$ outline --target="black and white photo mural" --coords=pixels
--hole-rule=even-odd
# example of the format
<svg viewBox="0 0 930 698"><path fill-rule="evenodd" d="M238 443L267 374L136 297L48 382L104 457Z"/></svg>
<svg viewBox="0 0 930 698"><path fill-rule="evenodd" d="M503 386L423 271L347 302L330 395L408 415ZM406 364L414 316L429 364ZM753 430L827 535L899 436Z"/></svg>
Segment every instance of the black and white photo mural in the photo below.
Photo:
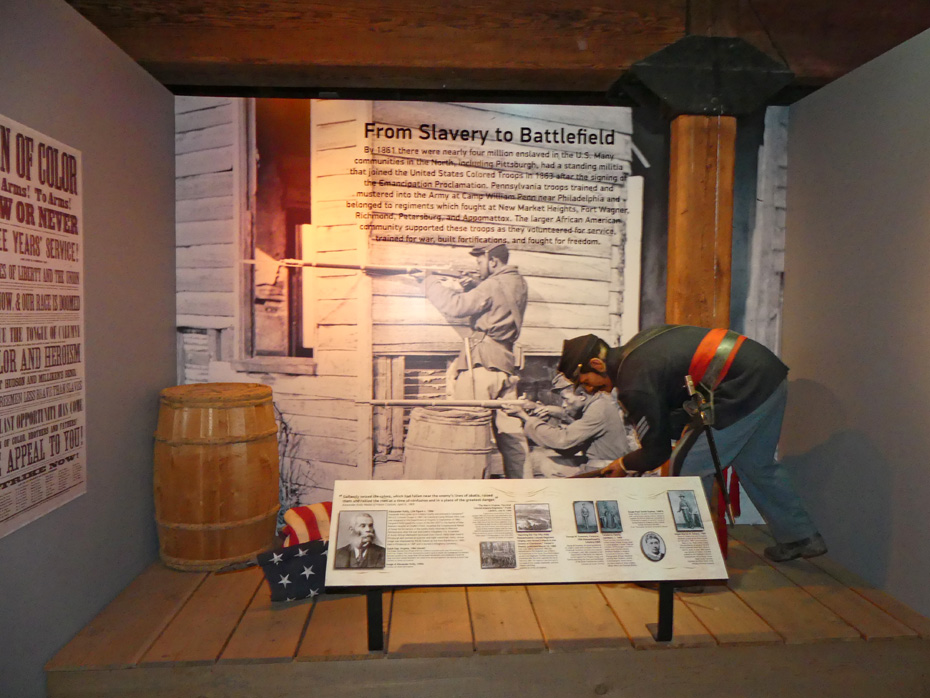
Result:
<svg viewBox="0 0 930 698"><path fill-rule="evenodd" d="M626 108L332 100L236 100L213 98L177 99L179 382L257 381L272 386L279 427L283 507L330 499L334 480L385 478L533 477L520 453L531 446L500 403L521 398L558 406L551 384L563 339L591 332L616 345L638 331L641 185L631 174L631 113Z"/></svg>

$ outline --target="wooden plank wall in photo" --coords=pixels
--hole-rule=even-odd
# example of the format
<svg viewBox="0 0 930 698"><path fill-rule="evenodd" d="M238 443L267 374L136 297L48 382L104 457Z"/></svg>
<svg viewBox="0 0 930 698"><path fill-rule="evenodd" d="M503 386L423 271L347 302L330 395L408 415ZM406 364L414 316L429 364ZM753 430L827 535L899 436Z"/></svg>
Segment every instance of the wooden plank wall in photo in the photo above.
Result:
<svg viewBox="0 0 930 698"><path fill-rule="evenodd" d="M289 375L283 366L277 371L271 361L261 373L249 372L248 361L232 365L217 361L211 375L230 380L253 380L271 385L278 410L283 496L285 505L330 500L334 481L371 477L371 407L357 402L359 395L370 397L372 388L370 321L371 303L368 277L360 272L309 268L302 270L303 344L313 348L314 375ZM356 223L346 203L360 184L349 172L348 164L355 156L357 122L366 120L367 103L359 102L316 103L311 115L311 200L315 219L311 225L301 226L302 259L309 261L364 264L368 253L367 240L359 236Z"/></svg>
<svg viewBox="0 0 930 698"><path fill-rule="evenodd" d="M325 275L313 281L320 300L309 308L322 327L313 339L315 375L293 375L282 362L280 370L273 369L274 360L251 364L243 338L234 336L252 301L240 280L244 260L251 259L249 233L240 227L240 210L248 208L247 169L250 159L246 99L180 97L176 99L177 240L179 383L214 381L257 382L272 385L279 421L279 441L282 458L282 493L285 503L292 499L308 502L330 499L333 480L370 476L370 463L364 437L371 429L360 431L356 404L359 324L349 308L360 307L355 298L355 280L344 274ZM320 254L340 254L344 236L334 235L307 238Z"/></svg>
<svg viewBox="0 0 930 698"><path fill-rule="evenodd" d="M749 265L751 270L747 294L744 333L778 353L781 348L781 313L785 266L786 208L788 170L787 151L789 109L785 107L771 107L766 110L764 143L759 152L756 216L750 242Z"/></svg>
<svg viewBox="0 0 930 698"><path fill-rule="evenodd" d="M221 346L232 347L236 312L239 302L239 221L237 193L242 175L236 171L238 149L244 146L242 135L244 107L241 100L226 98L180 97L175 99L177 324L179 328L179 383L203 382L209 379L209 361L214 359Z"/></svg>

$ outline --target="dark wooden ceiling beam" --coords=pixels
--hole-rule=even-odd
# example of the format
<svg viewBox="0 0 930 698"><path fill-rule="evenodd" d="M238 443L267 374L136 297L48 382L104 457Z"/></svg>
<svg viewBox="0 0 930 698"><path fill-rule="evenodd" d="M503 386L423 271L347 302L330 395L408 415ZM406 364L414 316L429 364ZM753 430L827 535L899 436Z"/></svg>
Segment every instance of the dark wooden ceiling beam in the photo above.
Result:
<svg viewBox="0 0 930 698"><path fill-rule="evenodd" d="M174 86L215 86L271 88L492 91L600 93L633 64L690 33L742 37L767 54L786 63L800 85L822 85L930 26L930 4L924 0L860 0L576 0L341 0L237 0L67 0L161 82Z"/></svg>
<svg viewBox="0 0 930 698"><path fill-rule="evenodd" d="M71 4L162 82L169 84L212 84L332 88L353 87L496 90L604 91L628 66L683 36L685 0L627 0L623 2L575 3L562 0L423 0L417 4L395 0L353 0L339 3L278 0L274 3L177 0L100 2L96 0L71 0Z"/></svg>
<svg viewBox="0 0 930 698"><path fill-rule="evenodd" d="M790 69L796 74L796 83L804 85L823 85L842 76L930 27L930 3L925 0L855 0L748 0Z"/></svg>
<svg viewBox="0 0 930 698"><path fill-rule="evenodd" d="M604 31L590 31L576 38L555 32L541 40L542 31L486 30L475 32L460 28L439 27L405 31L394 34L369 33L364 27L345 27L325 29L167 28L113 29L108 35L162 82L183 83L203 74L223 84L242 84L240 76L245 75L256 84L299 84L322 87L368 86L397 87L471 87L477 89L604 89L630 65L682 36L675 32L620 42Z"/></svg>

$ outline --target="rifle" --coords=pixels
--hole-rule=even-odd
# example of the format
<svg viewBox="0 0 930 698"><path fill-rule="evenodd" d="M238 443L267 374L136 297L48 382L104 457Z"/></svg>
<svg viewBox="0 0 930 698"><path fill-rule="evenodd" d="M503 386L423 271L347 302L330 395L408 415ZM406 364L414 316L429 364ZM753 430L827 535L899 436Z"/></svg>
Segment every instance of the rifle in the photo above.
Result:
<svg viewBox="0 0 930 698"><path fill-rule="evenodd" d="M496 399L492 400L420 399L386 399L382 400L361 400L357 402L378 407L461 407L493 409L501 409L507 406L527 408L537 405L534 401L517 399L509 400Z"/></svg>
<svg viewBox="0 0 930 698"><path fill-rule="evenodd" d="M581 478L601 478L606 477L607 468L611 467L609 463L608 465L596 470L579 473L570 476L570 479Z"/></svg>
<svg viewBox="0 0 930 698"><path fill-rule="evenodd" d="M699 435L702 430L707 437L709 449L714 467L714 477L722 493L725 504L725 513L731 527L736 524L732 507L712 429L714 418L713 391L710 391L710 399L696 389L691 375L685 375L686 387L690 396L689 400L685 402L684 407L692 419L691 428L696 430Z"/></svg>
<svg viewBox="0 0 930 698"><path fill-rule="evenodd" d="M278 266L290 268L317 268L351 270L360 271L370 274L405 274L426 273L464 279L474 279L478 273L473 270L466 270L448 267L409 266L374 264L358 264L309 261L289 258L275 260ZM257 260L243 260L244 264L257 265Z"/></svg>

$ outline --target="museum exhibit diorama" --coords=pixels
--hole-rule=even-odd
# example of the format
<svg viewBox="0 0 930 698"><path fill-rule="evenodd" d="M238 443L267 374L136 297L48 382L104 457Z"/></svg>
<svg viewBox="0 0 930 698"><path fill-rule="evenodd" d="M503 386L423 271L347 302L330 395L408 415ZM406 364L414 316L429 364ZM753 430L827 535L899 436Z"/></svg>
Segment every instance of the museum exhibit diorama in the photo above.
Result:
<svg viewBox="0 0 930 698"><path fill-rule="evenodd" d="M847 270L893 295L895 283L869 267L877 257L864 214L849 214L863 160L902 149L891 125L876 135L857 111L830 130L847 96L930 58L926 33L827 87L786 60L777 41L745 28L774 19L720 2L654 9L649 23L669 28L629 47L620 69L574 64L548 85L516 59L491 69L477 59L447 84L406 54L396 75L383 55L365 78L336 44L320 48L339 60L307 78L291 64L226 85L207 61L185 78L166 34L162 54L128 58L73 10L84 13L128 51L139 38L90 2L42 0L51 27L98 67L59 78L87 86L111 61L91 119L87 87L73 97L76 117L46 115L34 84L18 79L0 106L0 550L13 563L0 577L0 598L20 593L23 607L0 606L4 626L25 625L34 645L0 640L0 694L25 696L296 696L320 690L336 695L638 695L921 695L928 690L930 605L919 579L924 553L899 547L926 479L907 457L867 429L867 400L899 415L874 389L894 365L916 365L921 343L903 341L880 367L859 366L868 326L888 330L879 290L859 298ZM26 37L41 32L23 0L4 12ZM920 230L921 212L899 204L896 230ZM913 197L925 165L915 154L908 185L880 185ZM24 59L43 49L5 30L0 37ZM919 252L896 267L919 293ZM837 327L857 296L862 328ZM619 11L615 43L641 9ZM133 156L106 156L108 133ZM893 177L879 165L870 184ZM359 19L329 17L346 30ZM568 26L553 5L554 27Z"/></svg>

